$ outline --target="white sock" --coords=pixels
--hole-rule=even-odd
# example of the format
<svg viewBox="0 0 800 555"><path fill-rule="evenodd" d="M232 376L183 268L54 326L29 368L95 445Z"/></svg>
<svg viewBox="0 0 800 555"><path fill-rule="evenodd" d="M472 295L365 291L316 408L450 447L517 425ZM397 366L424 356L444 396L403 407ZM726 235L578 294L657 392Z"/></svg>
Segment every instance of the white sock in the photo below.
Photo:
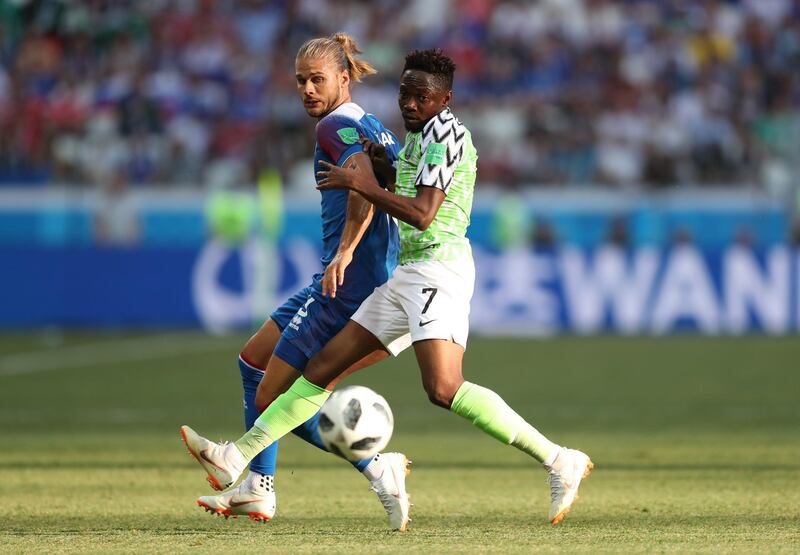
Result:
<svg viewBox="0 0 800 555"><path fill-rule="evenodd" d="M383 474L383 464L381 461L381 454L376 454L372 461L363 469L362 474L371 482L372 482L380 478Z"/></svg>
<svg viewBox="0 0 800 555"><path fill-rule="evenodd" d="M274 476L261 474L256 472L250 471L247 476L242 482L246 488L255 493L261 493L274 492Z"/></svg>

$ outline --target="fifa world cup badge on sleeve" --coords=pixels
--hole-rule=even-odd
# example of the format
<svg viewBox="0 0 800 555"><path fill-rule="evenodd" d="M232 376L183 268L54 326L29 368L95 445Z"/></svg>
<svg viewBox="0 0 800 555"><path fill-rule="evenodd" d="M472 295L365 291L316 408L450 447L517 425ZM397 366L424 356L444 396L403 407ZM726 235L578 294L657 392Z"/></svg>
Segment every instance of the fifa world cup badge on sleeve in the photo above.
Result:
<svg viewBox="0 0 800 555"><path fill-rule="evenodd" d="M349 145L354 144L359 141L359 136L358 132L355 128L350 127L337 130L337 133L341 139L344 143Z"/></svg>
<svg viewBox="0 0 800 555"><path fill-rule="evenodd" d="M446 148L444 144L438 143L430 143L425 150L426 154L425 159L425 164L431 164L438 165L443 163Z"/></svg>

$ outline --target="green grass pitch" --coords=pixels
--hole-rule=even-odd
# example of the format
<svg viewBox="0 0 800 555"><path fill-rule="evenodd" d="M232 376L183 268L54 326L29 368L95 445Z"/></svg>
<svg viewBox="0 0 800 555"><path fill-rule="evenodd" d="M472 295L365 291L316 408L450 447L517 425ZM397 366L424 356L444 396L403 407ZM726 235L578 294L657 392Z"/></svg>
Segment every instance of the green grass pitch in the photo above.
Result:
<svg viewBox="0 0 800 555"><path fill-rule="evenodd" d="M0 552L357 552L786 552L800 552L800 340L793 338L662 339L616 338L529 340L473 339L465 359L465 377L497 390L519 412L557 442L587 450L597 467L581 490L581 499L560 527L547 524L548 492L543 471L522 454L491 439L457 417L427 403L411 352L348 379L374 388L389 400L398 423L390 448L405 451L414 462L407 485L415 503L411 530L405 534L390 533L381 507L365 480L346 464L291 437L284 440L277 478L278 515L267 525L211 517L194 504L197 496L209 493L204 477L179 440L178 426L186 422L211 438L235 439L242 432L241 399L236 354L246 337L212 338L186 333L129 335L3 336L0 344Z"/></svg>

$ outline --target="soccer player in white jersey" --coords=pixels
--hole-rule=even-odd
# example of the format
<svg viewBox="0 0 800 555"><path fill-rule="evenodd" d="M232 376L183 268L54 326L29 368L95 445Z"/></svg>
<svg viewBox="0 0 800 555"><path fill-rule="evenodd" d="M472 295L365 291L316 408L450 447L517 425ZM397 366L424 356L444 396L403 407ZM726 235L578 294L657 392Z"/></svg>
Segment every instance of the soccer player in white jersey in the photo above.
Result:
<svg viewBox="0 0 800 555"><path fill-rule="evenodd" d="M490 435L530 455L545 467L551 489L550 522L555 525L563 519L575 501L581 480L590 474L594 464L585 453L554 444L516 413L497 393L462 378L462 359L467 342L469 306L474 286L474 266L466 231L470 217L476 170L477 155L469 132L449 109L455 64L439 50L414 51L407 56L399 91L399 104L408 134L394 172L378 145L367 145L377 175L395 176L395 194L379 186L374 176L326 164L317 187L322 190L346 188L357 192L380 209L400 220L400 262L391 278L366 299L343 330L310 360L303 375L260 416L253 428L233 444L216 444L209 451L211 463L201 463L208 474L225 480L237 476L255 454L313 415L329 396L332 382L342 371L371 352L382 348L396 355L397 340L409 332L429 400L465 418Z"/></svg>

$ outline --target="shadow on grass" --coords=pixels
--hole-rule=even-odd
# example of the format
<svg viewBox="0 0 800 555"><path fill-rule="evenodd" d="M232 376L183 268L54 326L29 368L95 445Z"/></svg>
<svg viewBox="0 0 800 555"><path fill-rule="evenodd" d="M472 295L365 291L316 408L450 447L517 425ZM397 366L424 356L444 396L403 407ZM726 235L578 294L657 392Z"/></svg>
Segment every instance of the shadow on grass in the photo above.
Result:
<svg viewBox="0 0 800 555"><path fill-rule="evenodd" d="M603 472L652 471L667 472L710 472L725 471L754 473L776 471L800 471L800 463L795 464L785 463L780 464L730 463L662 463L658 462L622 463L601 463L596 463L596 470ZM165 469L174 470L181 467L192 468L195 466L172 460L151 462L133 461L56 461L51 462L37 461L0 461L0 469L15 470L35 469L40 470L76 469L81 470ZM537 467L524 459L518 461L498 460L491 463L484 461L427 460L414 458L414 470L425 469L448 470L516 470ZM329 462L282 461L282 472L287 472L293 469L316 470L329 470L341 464L333 459Z"/></svg>

